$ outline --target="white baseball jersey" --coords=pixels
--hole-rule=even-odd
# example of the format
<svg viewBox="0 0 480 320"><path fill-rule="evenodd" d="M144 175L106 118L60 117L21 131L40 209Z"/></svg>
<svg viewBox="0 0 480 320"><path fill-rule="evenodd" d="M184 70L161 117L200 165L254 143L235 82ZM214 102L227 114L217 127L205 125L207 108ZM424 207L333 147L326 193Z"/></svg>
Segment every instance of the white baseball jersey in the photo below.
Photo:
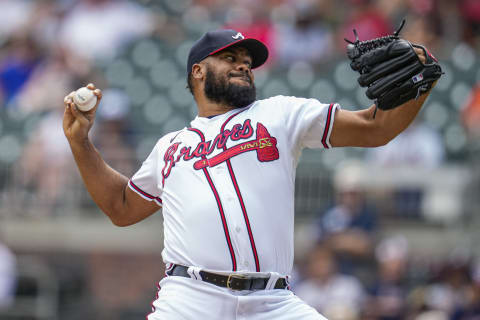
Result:
<svg viewBox="0 0 480 320"><path fill-rule="evenodd" d="M162 208L164 220L164 248L162 255L164 262L193 266L215 271L276 272L282 275L290 275L294 254L294 185L297 162L303 148L331 148L329 140L338 104L322 104L318 100L292 97L277 96L257 101L244 108L232 110L212 118L196 117L189 127L166 135L160 139L137 173L129 181L130 188L147 200L154 201Z"/></svg>

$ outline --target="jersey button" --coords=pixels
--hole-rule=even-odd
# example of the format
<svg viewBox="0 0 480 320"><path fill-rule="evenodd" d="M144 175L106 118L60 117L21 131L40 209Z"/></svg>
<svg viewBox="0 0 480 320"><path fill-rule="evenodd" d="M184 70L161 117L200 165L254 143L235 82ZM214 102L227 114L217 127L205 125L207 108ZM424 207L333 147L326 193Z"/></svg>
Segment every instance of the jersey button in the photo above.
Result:
<svg viewBox="0 0 480 320"><path fill-rule="evenodd" d="M247 267L249 266L249 262L248 261L244 261L244 266Z"/></svg>
<svg viewBox="0 0 480 320"><path fill-rule="evenodd" d="M239 233L241 232L241 229L238 225L235 229L236 232Z"/></svg>

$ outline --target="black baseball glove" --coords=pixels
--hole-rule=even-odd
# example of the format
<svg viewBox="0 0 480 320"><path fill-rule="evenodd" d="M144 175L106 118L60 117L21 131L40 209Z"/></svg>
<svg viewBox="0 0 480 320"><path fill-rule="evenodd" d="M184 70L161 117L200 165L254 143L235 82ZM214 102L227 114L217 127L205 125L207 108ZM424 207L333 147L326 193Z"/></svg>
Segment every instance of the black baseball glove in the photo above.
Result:
<svg viewBox="0 0 480 320"><path fill-rule="evenodd" d="M351 61L350 68L360 73L358 83L363 87L367 87L366 96L373 100L378 108L382 110L393 109L404 103L421 95L431 89L432 85L442 74L442 70L437 60L425 47L411 43L397 36L406 22L403 20L399 28L391 35L366 41L359 41L356 30L352 30L356 38L355 42L345 39L348 43L347 48L347 54ZM419 48L424 51L427 61L423 64L415 52L414 48Z"/></svg>

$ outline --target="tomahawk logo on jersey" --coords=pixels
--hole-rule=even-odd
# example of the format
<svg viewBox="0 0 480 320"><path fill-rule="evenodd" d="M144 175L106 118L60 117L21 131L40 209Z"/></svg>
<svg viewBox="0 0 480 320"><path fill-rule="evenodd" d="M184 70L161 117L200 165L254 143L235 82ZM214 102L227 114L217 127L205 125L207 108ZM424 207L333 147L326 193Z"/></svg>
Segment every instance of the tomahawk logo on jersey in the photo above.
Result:
<svg viewBox="0 0 480 320"><path fill-rule="evenodd" d="M303 148L330 148L329 140L337 104L323 104L314 99L278 96L255 102L245 108L232 110L212 118L197 117L191 122L191 126L162 137L140 169L130 180L129 186L147 200L152 200L163 206L164 228L164 243L163 258L165 262L222 271L277 272L285 276L291 272L293 257L294 178L298 158Z"/></svg>

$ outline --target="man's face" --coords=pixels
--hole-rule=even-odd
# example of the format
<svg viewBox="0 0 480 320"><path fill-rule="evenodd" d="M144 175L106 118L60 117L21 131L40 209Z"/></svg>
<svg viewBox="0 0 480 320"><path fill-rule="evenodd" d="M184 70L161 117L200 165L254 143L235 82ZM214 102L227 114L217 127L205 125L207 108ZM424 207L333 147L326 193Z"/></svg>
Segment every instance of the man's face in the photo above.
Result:
<svg viewBox="0 0 480 320"><path fill-rule="evenodd" d="M243 48L239 47L237 48L230 48L222 51L206 59L206 63L207 71L205 80L204 91L207 98L214 102L237 108L241 108L247 106L256 100L256 89L254 83L254 78L251 69L252 60L247 50Z"/></svg>

